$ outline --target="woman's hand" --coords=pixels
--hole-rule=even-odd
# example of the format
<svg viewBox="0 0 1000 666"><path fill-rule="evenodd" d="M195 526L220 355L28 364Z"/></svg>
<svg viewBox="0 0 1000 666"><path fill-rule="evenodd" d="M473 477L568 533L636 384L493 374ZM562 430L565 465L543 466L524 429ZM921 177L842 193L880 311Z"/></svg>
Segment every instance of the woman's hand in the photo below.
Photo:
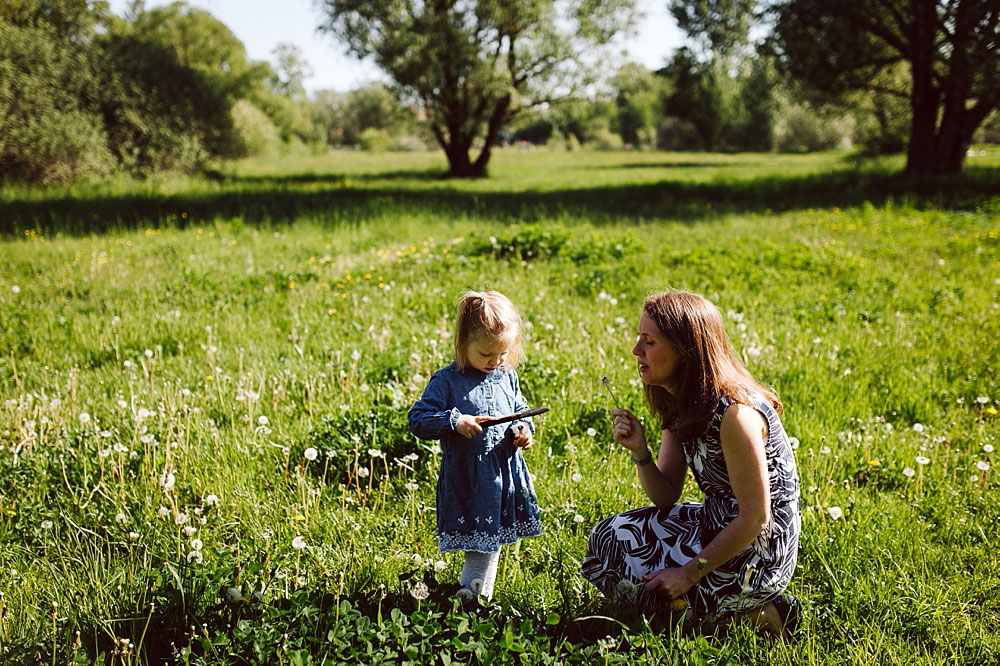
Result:
<svg viewBox="0 0 1000 666"><path fill-rule="evenodd" d="M482 433L483 429L479 424L482 421L489 420L490 416L475 416L463 414L457 419L455 426L455 431L462 436L468 439L473 437L478 434Z"/></svg>
<svg viewBox="0 0 1000 666"><path fill-rule="evenodd" d="M629 410L618 408L609 411L613 419L613 439L634 454L640 453L647 448L643 427L637 418Z"/></svg>
<svg viewBox="0 0 1000 666"><path fill-rule="evenodd" d="M646 590L650 592L657 592L665 596L672 601L681 597L692 587L698 583L697 579L692 579L684 568L666 568L643 575Z"/></svg>

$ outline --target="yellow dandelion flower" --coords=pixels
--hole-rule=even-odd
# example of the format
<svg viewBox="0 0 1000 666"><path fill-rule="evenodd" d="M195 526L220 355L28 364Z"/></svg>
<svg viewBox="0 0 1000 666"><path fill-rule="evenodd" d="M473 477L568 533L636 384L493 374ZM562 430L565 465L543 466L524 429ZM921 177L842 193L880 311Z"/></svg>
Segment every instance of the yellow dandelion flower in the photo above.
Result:
<svg viewBox="0 0 1000 666"><path fill-rule="evenodd" d="M868 465L872 467L879 467L880 463L877 459L873 459L868 462Z"/></svg>
<svg viewBox="0 0 1000 666"><path fill-rule="evenodd" d="M682 611L688 607L688 603L685 599L679 598L671 601L669 606L672 611Z"/></svg>

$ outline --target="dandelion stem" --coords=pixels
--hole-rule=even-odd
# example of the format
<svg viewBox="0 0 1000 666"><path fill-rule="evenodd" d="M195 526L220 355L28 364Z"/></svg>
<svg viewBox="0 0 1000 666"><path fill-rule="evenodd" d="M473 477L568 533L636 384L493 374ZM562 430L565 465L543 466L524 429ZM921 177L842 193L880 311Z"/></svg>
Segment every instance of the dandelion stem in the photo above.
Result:
<svg viewBox="0 0 1000 666"><path fill-rule="evenodd" d="M601 381L606 387L612 399L613 406L618 407L620 403L617 398L613 391L608 377L603 375Z"/></svg>

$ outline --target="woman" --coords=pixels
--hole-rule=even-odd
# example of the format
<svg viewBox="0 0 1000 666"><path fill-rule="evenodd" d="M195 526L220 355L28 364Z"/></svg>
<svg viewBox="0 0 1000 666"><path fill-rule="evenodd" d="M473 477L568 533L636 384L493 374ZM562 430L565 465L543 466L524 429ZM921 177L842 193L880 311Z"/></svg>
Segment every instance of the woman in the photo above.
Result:
<svg viewBox="0 0 1000 666"><path fill-rule="evenodd" d="M631 452L644 491L655 506L636 509L605 519L592 530L580 573L618 604L652 613L674 600L685 600L698 615L714 619L742 616L779 635L789 635L798 623L798 600L782 594L794 571L800 527L798 479L793 454L779 417L781 404L776 394L753 379L734 353L717 308L697 293L667 292L649 296L644 302L634 353L649 407L661 424L660 447L654 464L640 421L626 409L613 409L613 438ZM688 467L705 496L704 504L678 503Z"/></svg>

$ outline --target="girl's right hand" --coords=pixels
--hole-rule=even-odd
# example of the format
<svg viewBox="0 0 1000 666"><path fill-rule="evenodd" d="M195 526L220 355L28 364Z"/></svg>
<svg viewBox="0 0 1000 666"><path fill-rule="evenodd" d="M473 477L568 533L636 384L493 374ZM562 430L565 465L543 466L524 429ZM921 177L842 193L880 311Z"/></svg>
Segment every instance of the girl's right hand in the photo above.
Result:
<svg viewBox="0 0 1000 666"><path fill-rule="evenodd" d="M485 416L474 416L463 414L456 420L455 431L459 434L466 438L471 438L480 433L484 430L479 424L480 421L487 420L491 417Z"/></svg>
<svg viewBox="0 0 1000 666"><path fill-rule="evenodd" d="M613 419L613 439L634 454L646 448L646 442L642 425L636 417L627 409L615 408L609 411Z"/></svg>

